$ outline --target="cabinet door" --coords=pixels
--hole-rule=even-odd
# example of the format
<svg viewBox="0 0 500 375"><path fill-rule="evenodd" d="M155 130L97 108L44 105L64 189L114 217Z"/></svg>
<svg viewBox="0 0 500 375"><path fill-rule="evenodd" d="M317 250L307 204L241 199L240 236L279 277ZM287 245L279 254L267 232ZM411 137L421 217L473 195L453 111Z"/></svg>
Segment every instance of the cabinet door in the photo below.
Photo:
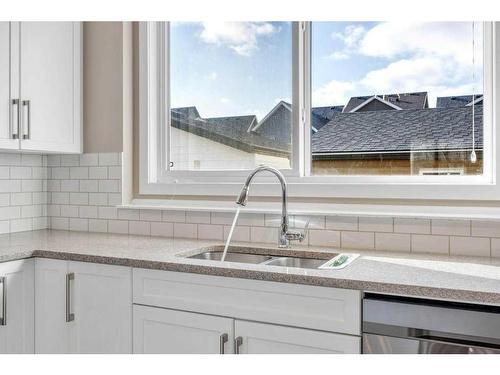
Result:
<svg viewBox="0 0 500 375"><path fill-rule="evenodd" d="M70 353L132 353L132 273L131 268L90 263L76 262L69 262L69 272L74 275L70 290L71 306L71 311L74 315L74 320L70 325Z"/></svg>
<svg viewBox="0 0 500 375"><path fill-rule="evenodd" d="M232 353L233 323L233 319L174 310L134 305L134 353L161 354L205 354Z"/></svg>
<svg viewBox="0 0 500 375"><path fill-rule="evenodd" d="M19 149L19 141L17 138L17 104L13 104L12 99L17 98L18 90L18 85L14 85L18 80L16 65L18 68L16 56L18 58L18 23L0 22L0 149Z"/></svg>
<svg viewBox="0 0 500 375"><path fill-rule="evenodd" d="M21 106L21 148L25 150L32 150L54 152L81 152L81 102L81 24L72 22L20 22L20 93L22 101Z"/></svg>
<svg viewBox="0 0 500 375"><path fill-rule="evenodd" d="M327 353L332 354L337 353L356 354L360 353L360 338L358 337L305 329L235 320L235 343L238 353L247 354L316 354Z"/></svg>
<svg viewBox="0 0 500 375"><path fill-rule="evenodd" d="M69 352L69 324L66 320L66 276L68 272L68 262L59 260L35 258L35 353L45 353L60 354Z"/></svg>
<svg viewBox="0 0 500 375"><path fill-rule="evenodd" d="M0 313L2 317L2 321L0 324L0 353L34 353L34 267L33 260L21 260L4 263L0 263L0 277L2 282L0 284ZM1 310L5 312L4 317Z"/></svg>

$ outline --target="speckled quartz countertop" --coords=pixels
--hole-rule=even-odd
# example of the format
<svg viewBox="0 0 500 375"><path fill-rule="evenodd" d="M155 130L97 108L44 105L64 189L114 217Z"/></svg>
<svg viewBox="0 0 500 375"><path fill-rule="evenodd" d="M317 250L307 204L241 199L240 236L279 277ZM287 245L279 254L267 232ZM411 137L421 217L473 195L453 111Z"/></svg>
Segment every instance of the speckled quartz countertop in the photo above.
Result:
<svg viewBox="0 0 500 375"><path fill-rule="evenodd" d="M342 270L317 270L237 263L189 259L184 256L198 253L203 248L222 244L220 241L209 241L92 233L46 230L0 235L0 262L33 257L39 257L101 263L155 269L302 284L360 290L364 291L500 305L500 259L422 255L381 252L350 251L360 253L361 257ZM339 250L320 248L297 248L290 251L313 253L321 252L324 257Z"/></svg>

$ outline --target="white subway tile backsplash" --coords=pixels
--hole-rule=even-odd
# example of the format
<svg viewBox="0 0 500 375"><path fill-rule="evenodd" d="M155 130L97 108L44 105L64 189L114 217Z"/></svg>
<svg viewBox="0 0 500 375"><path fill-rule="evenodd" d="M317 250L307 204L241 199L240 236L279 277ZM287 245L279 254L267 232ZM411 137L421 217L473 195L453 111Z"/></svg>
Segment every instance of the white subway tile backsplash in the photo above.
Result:
<svg viewBox="0 0 500 375"><path fill-rule="evenodd" d="M174 237L181 238L197 238L197 230L198 226L196 224L180 223L174 223Z"/></svg>
<svg viewBox="0 0 500 375"><path fill-rule="evenodd" d="M108 232L108 222L107 220L97 219L89 219L88 224L88 230L91 232L100 232L104 233Z"/></svg>
<svg viewBox="0 0 500 375"><path fill-rule="evenodd" d="M0 223L0 234L3 234L10 233L10 221L8 220L1 220Z"/></svg>
<svg viewBox="0 0 500 375"><path fill-rule="evenodd" d="M92 153L88 153L86 154L81 154L79 160L79 165L82 166L97 166L98 164L98 154Z"/></svg>
<svg viewBox="0 0 500 375"><path fill-rule="evenodd" d="M186 222L189 223L209 224L211 221L210 212L196 211L187 211L186 214Z"/></svg>
<svg viewBox="0 0 500 375"><path fill-rule="evenodd" d="M410 252L410 248L411 238L410 234L383 233L375 233L375 249L378 250L389 251L406 252Z"/></svg>
<svg viewBox="0 0 500 375"><path fill-rule="evenodd" d="M331 230L318 230L312 229L308 231L308 242L310 246L321 246L338 248L341 244L340 236L340 232ZM274 236L277 236L276 232Z"/></svg>
<svg viewBox="0 0 500 375"><path fill-rule="evenodd" d="M394 218L394 232L399 233L403 233L426 234L431 234L431 223L430 219L414 218Z"/></svg>
<svg viewBox="0 0 500 375"><path fill-rule="evenodd" d="M325 229L325 217L323 216L307 216L297 215L293 217L293 221L290 225L295 228L305 228L306 224L310 225L309 226L309 229Z"/></svg>
<svg viewBox="0 0 500 375"><path fill-rule="evenodd" d="M89 205L103 206L107 206L108 204L108 194L106 193L89 193Z"/></svg>
<svg viewBox="0 0 500 375"><path fill-rule="evenodd" d="M431 219L431 230L432 234L451 235L466 236L470 235L471 220L455 220L435 219Z"/></svg>
<svg viewBox="0 0 500 375"><path fill-rule="evenodd" d="M98 207L96 206L80 206L79 209L79 216L82 218L97 218L98 216Z"/></svg>
<svg viewBox="0 0 500 375"><path fill-rule="evenodd" d="M139 219L145 221L158 221L158 222L162 220L162 214L160 210L139 210L140 214Z"/></svg>
<svg viewBox="0 0 500 375"><path fill-rule="evenodd" d="M358 231L358 217L344 216L326 216L326 229L342 230L351 231Z"/></svg>
<svg viewBox="0 0 500 375"><path fill-rule="evenodd" d="M471 225L472 236L493 237L500 237L500 221L496 220L487 221L481 220L472 220Z"/></svg>
<svg viewBox="0 0 500 375"><path fill-rule="evenodd" d="M129 221L129 234L140 235L146 235L150 236L151 232L150 222L142 221Z"/></svg>
<svg viewBox="0 0 500 375"><path fill-rule="evenodd" d="M119 182L118 180L99 180L98 183L98 190L99 192L103 192L114 193L119 192L120 187Z"/></svg>
<svg viewBox="0 0 500 375"><path fill-rule="evenodd" d="M79 206L71 205L61 205L60 207L59 205L60 211L59 215L54 215L52 216L71 217L79 217Z"/></svg>
<svg viewBox="0 0 500 375"><path fill-rule="evenodd" d="M262 227L254 226L250 228L250 241L256 243L277 244L278 238L278 229L273 227Z"/></svg>
<svg viewBox="0 0 500 375"><path fill-rule="evenodd" d="M426 253L445 254L449 254L449 236L431 235L424 235L412 234L411 237L411 251L417 253Z"/></svg>
<svg viewBox="0 0 500 375"><path fill-rule="evenodd" d="M166 210L162 211L162 221L178 223L182 223L186 221L185 220L186 215L184 211L177 211Z"/></svg>
<svg viewBox="0 0 500 375"><path fill-rule="evenodd" d="M373 250L375 246L374 233L367 232L341 231L341 248L352 249L369 250Z"/></svg>
<svg viewBox="0 0 500 375"><path fill-rule="evenodd" d="M70 204L75 205L86 205L88 204L88 200L89 194L85 192L86 193L76 193L73 192L69 193L69 200Z"/></svg>
<svg viewBox="0 0 500 375"><path fill-rule="evenodd" d="M358 231L379 232L393 232L393 217L359 217L358 222Z"/></svg>
<svg viewBox="0 0 500 375"><path fill-rule="evenodd" d="M79 192L80 190L80 181L78 180L61 180L60 183L60 191L67 192ZM47 182L54 181L58 181L56 180L50 180Z"/></svg>
<svg viewBox="0 0 500 375"><path fill-rule="evenodd" d="M223 226L221 225L199 224L198 227L198 239L217 240L223 240Z"/></svg>
<svg viewBox="0 0 500 375"><path fill-rule="evenodd" d="M236 226L234 229L232 236L232 241L249 242L250 242L250 227L246 226ZM231 226L224 226L224 239L225 241L228 237L230 230Z"/></svg>
<svg viewBox="0 0 500 375"><path fill-rule="evenodd" d="M32 177L32 168L30 167L10 167L10 178L13 179L31 179Z"/></svg>
<svg viewBox="0 0 500 375"><path fill-rule="evenodd" d="M17 232L28 231L33 230L33 220L30 218L26 218L22 219L15 219L10 221L10 231L13 232Z"/></svg>
<svg viewBox="0 0 500 375"><path fill-rule="evenodd" d="M108 177L108 167L89 167L89 178L92 179L107 179Z"/></svg>
<svg viewBox="0 0 500 375"><path fill-rule="evenodd" d="M129 221L123 220L108 220L108 231L109 233L128 234L129 226Z"/></svg>
<svg viewBox="0 0 500 375"><path fill-rule="evenodd" d="M0 166L0 179L10 179L10 167L6 166Z"/></svg>
<svg viewBox="0 0 500 375"><path fill-rule="evenodd" d="M139 220L140 218L140 212L139 210L127 209L118 209L118 218L121 220Z"/></svg>
<svg viewBox="0 0 500 375"><path fill-rule="evenodd" d="M80 192L98 192L98 180L80 180Z"/></svg>
<svg viewBox="0 0 500 375"><path fill-rule="evenodd" d="M173 223L163 222L151 222L151 235L154 236L172 237L173 235Z"/></svg>
<svg viewBox="0 0 500 375"><path fill-rule="evenodd" d="M10 196L10 205L14 206L25 205L29 205L33 204L33 193L28 193L24 192L26 193L12 193Z"/></svg>
<svg viewBox="0 0 500 375"><path fill-rule="evenodd" d="M116 166L121 164L119 160L119 154L115 153L100 153L98 157L98 161L100 166Z"/></svg>
<svg viewBox="0 0 500 375"><path fill-rule="evenodd" d="M109 167L108 168L108 178L111 179L115 179L120 180L122 177L122 167L120 166L111 166Z"/></svg>
<svg viewBox="0 0 500 375"><path fill-rule="evenodd" d="M70 168L70 179L78 179L80 180L89 178L89 168L87 167L74 167Z"/></svg>
<svg viewBox="0 0 500 375"><path fill-rule="evenodd" d="M234 216L234 212L220 212L157 210L128 210L115 208L122 203L121 194L122 167L120 153L69 155L0 154L0 233L46 228L173 237L209 239L222 241L227 238ZM311 246L322 246L355 250L359 249L440 254L490 256L500 257L500 220L455 220L391 217L323 216L319 215L307 216L289 216L289 227L302 229L307 219L311 220L306 242ZM233 237L233 241L265 243L273 247L277 242L281 218L279 214L255 214L241 212Z"/></svg>
<svg viewBox="0 0 500 375"><path fill-rule="evenodd" d="M491 253L490 238L472 237L461 237L452 236L450 239L450 255L476 256L480 256L489 257Z"/></svg>
<svg viewBox="0 0 500 375"><path fill-rule="evenodd" d="M74 231L88 231L89 229L88 223L88 219L80 218L70 218L69 221L69 230Z"/></svg>
<svg viewBox="0 0 500 375"><path fill-rule="evenodd" d="M71 155L67 154L69 155L61 155L60 158L60 165L63 166L78 166L79 164L79 155Z"/></svg>

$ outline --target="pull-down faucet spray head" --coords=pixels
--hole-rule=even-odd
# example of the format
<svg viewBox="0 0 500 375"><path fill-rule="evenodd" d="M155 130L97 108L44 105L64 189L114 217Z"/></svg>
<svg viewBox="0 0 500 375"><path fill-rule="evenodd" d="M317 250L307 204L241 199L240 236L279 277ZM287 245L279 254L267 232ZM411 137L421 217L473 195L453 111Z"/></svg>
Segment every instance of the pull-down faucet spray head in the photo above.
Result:
<svg viewBox="0 0 500 375"><path fill-rule="evenodd" d="M245 185L242 189L235 203L241 206L246 206L248 199L249 186Z"/></svg>

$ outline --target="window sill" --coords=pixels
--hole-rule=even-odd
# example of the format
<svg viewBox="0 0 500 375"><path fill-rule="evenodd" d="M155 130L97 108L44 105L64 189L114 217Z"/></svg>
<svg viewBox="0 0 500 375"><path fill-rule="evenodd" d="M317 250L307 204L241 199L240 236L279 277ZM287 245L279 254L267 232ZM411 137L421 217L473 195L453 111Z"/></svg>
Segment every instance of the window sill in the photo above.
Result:
<svg viewBox="0 0 500 375"><path fill-rule="evenodd" d="M290 215L362 216L406 217L417 218L469 219L476 219L493 220L500 219L500 207L470 206L436 206L412 205L366 204L316 203L307 203L289 202L288 211ZM117 206L122 209L157 210L190 211L235 212L236 204L232 201L202 200L165 200L143 199L134 199L131 203ZM246 213L277 214L281 213L281 204L277 202L253 202L249 201L248 205L241 211Z"/></svg>

